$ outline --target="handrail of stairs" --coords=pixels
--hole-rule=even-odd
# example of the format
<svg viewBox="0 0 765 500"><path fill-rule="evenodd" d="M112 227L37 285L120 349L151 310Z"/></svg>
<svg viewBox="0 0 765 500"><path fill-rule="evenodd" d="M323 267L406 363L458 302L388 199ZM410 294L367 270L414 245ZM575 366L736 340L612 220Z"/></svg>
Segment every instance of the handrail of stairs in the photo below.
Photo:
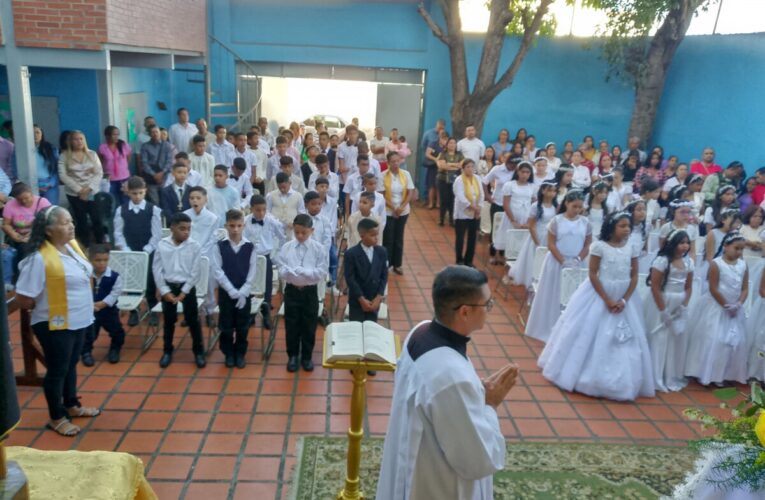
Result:
<svg viewBox="0 0 765 500"><path fill-rule="evenodd" d="M241 63L248 71L248 76L256 76L257 72L253 66L236 52L233 48L229 46L214 36L215 35L208 34L209 39L218 45L234 57L235 61ZM237 129L248 119L255 113L260 105L262 98L262 92L259 91L256 103L244 114L238 114L236 123L229 127L231 129Z"/></svg>

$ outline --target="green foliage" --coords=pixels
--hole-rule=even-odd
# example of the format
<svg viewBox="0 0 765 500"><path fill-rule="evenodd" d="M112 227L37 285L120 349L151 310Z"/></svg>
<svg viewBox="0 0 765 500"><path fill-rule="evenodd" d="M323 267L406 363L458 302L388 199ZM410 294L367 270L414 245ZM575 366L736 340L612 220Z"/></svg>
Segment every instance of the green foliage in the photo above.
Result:
<svg viewBox="0 0 765 500"><path fill-rule="evenodd" d="M514 36L523 36L525 27L529 25L538 9L540 4L539 0L511 0L509 3L509 8L514 14L512 21L507 25L507 34ZM548 11L543 20L538 33L539 36L550 37L554 35L557 27L557 22L554 16Z"/></svg>

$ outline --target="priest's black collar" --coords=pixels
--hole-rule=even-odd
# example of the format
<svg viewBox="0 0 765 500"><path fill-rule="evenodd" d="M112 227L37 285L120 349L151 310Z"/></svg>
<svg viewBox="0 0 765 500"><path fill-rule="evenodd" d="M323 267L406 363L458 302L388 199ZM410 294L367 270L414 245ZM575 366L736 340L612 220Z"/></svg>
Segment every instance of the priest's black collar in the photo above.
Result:
<svg viewBox="0 0 765 500"><path fill-rule="evenodd" d="M415 330L407 344L407 349L410 356L415 361L421 356L430 351L442 347L449 347L460 353L463 357L467 358L466 352L467 344L470 340L470 337L461 335L438 322L435 320L424 324Z"/></svg>

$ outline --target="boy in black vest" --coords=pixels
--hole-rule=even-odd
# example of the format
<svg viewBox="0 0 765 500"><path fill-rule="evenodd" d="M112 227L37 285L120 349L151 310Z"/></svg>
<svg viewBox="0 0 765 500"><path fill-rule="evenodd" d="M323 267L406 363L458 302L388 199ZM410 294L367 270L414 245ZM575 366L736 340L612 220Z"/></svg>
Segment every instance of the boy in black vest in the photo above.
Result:
<svg viewBox="0 0 765 500"><path fill-rule="evenodd" d="M115 245L117 249L126 251L145 252L149 255L146 290L146 297L149 310L153 308L157 303L155 282L151 271L153 262L154 253L162 236L161 221L162 210L152 203L145 200L146 194L146 185L144 179L136 175L128 179L127 186L129 200L116 210L114 221L114 227ZM130 312L128 326L136 326L139 321L138 309ZM149 324L153 326L158 325L158 319L156 313L150 313Z"/></svg>
<svg viewBox="0 0 765 500"><path fill-rule="evenodd" d="M119 362L120 356L120 349L124 342L125 332L120 322L119 311L116 305L123 286L122 278L119 274L108 267L109 255L109 249L103 245L94 245L89 248L89 257L94 270L93 284L94 314L95 320L83 343L82 352L82 359L83 365L90 367L94 365L92 354L93 345L99 334L101 327L108 332L111 339L111 343L108 353L108 361L113 364Z"/></svg>
<svg viewBox="0 0 765 500"><path fill-rule="evenodd" d="M250 324L251 292L256 271L257 254L254 244L243 237L244 225L244 215L240 210L232 209L227 212L225 226L228 238L217 242L212 251L214 276L219 286L218 298L220 329L220 347L225 357L225 363L227 367L245 368L245 356L248 344L247 337Z"/></svg>
<svg viewBox="0 0 765 500"><path fill-rule="evenodd" d="M189 169L185 163L177 162L172 165L172 172L173 182L162 189L160 193L160 204L163 214L168 225L171 218L175 213L181 212L190 208L189 195L189 190L191 186L187 181Z"/></svg>

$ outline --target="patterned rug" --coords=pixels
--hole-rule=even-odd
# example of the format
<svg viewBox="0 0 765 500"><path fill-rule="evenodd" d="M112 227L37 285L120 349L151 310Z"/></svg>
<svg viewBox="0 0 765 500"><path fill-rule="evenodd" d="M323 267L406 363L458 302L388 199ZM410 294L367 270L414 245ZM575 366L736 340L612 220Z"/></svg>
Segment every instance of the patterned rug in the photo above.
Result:
<svg viewBox="0 0 765 500"><path fill-rule="evenodd" d="M693 467L695 454L687 448L598 444L507 442L506 468L494 476L494 499L578 499L587 498L610 499L653 499L669 494ZM298 464L292 483L292 498L299 500L333 499L344 485L347 443L346 438L309 436L301 439ZM383 448L383 440L365 438L363 442L361 471L362 489L368 499L374 498Z"/></svg>

